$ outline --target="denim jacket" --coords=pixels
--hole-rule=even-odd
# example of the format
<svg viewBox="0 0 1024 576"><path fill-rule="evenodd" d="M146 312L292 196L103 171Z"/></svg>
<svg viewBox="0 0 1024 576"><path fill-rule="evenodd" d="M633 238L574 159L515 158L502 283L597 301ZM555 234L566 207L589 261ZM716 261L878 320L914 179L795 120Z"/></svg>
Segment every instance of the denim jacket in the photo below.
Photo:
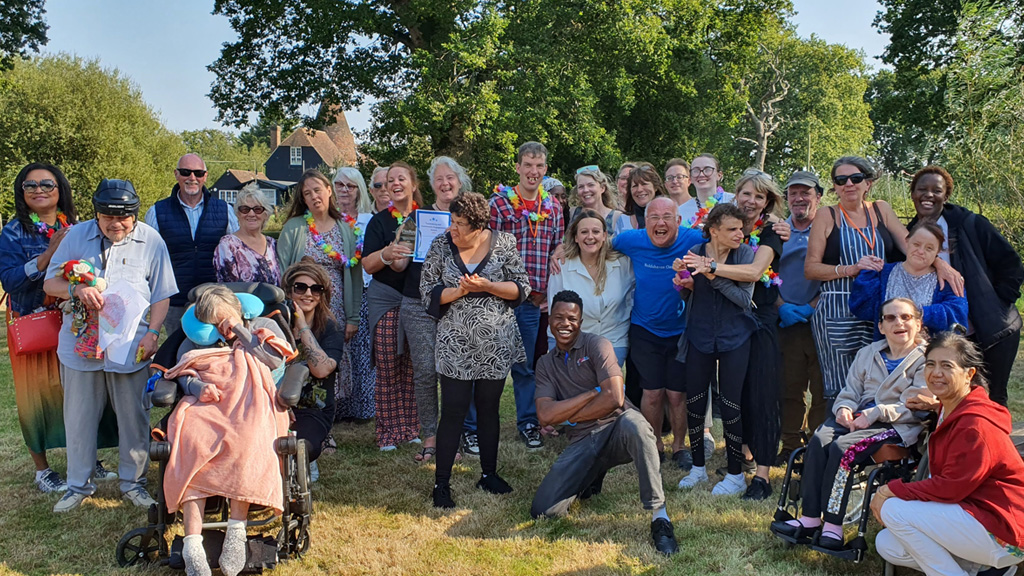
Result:
<svg viewBox="0 0 1024 576"><path fill-rule="evenodd" d="M37 257L47 249L49 241L45 236L32 230L26 231L21 222L13 218L3 229L0 235L0 282L4 291L10 295L10 306L13 311L22 315L31 313L43 304L45 297L43 286L45 272L37 269Z"/></svg>

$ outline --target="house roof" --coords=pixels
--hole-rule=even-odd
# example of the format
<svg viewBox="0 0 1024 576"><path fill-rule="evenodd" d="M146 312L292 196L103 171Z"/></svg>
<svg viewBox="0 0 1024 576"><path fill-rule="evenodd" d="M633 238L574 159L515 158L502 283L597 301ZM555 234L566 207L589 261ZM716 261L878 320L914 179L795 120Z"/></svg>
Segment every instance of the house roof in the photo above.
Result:
<svg viewBox="0 0 1024 576"><path fill-rule="evenodd" d="M358 154L353 134L348 123L343 109L339 107L335 107L330 110L334 114L328 114L330 120L325 129L325 131L331 140L339 150L340 158L339 164L354 166L358 163Z"/></svg>
<svg viewBox="0 0 1024 576"><path fill-rule="evenodd" d="M261 179L266 180L267 176L263 173L244 170L232 169L228 169L225 173L231 174L240 183L247 183L255 179Z"/></svg>
<svg viewBox="0 0 1024 576"><path fill-rule="evenodd" d="M337 146L324 131L299 128L281 142L280 146L297 147L313 147L326 165L333 167L338 165L342 158L342 155Z"/></svg>

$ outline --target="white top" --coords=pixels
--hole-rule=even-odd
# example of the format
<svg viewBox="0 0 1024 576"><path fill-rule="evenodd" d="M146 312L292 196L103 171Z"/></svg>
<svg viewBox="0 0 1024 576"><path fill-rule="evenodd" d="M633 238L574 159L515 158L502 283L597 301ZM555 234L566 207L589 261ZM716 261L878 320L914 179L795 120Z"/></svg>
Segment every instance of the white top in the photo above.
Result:
<svg viewBox="0 0 1024 576"><path fill-rule="evenodd" d="M605 287L601 295L594 295L595 283L579 258L568 260L562 265L561 272L550 276L547 294L549 311L554 295L563 290L573 290L582 298L583 308L582 331L599 335L609 340L614 347L628 347L628 331L633 303L635 282L630 259L621 255L617 260L607 262Z"/></svg>
<svg viewBox="0 0 1024 576"><path fill-rule="evenodd" d="M690 220L695 217L697 211L701 206L698 205L698 199L694 197L689 200L678 207L678 213L681 218L681 225L689 227ZM723 192L718 202L732 202L735 195L727 192Z"/></svg>
<svg viewBox="0 0 1024 576"><path fill-rule="evenodd" d="M368 223L374 214L370 213L359 213L357 219L357 225L360 229L364 237ZM363 267L363 273L364 289L369 285L373 275L367 273ZM361 263L360 266L362 268Z"/></svg>

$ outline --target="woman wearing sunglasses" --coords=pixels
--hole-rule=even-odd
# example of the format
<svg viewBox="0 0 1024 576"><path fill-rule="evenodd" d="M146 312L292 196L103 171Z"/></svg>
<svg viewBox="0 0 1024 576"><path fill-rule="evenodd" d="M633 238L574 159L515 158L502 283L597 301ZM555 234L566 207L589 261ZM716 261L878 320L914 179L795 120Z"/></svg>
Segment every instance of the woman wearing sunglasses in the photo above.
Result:
<svg viewBox="0 0 1024 576"><path fill-rule="evenodd" d="M391 200L389 191L387 189L387 178L388 166L377 166L374 170L371 176L371 185L369 191L373 199L372 213L374 214L387 209L387 205Z"/></svg>
<svg viewBox="0 0 1024 576"><path fill-rule="evenodd" d="M969 302L969 338L981 347L987 369L991 400L1004 405L1007 401L1007 383L1018 350L1022 321L1015 304L1020 295L1020 287L1024 279L1024 268L1016 250L989 220L963 207L948 202L954 190L954 180L946 170L938 166L928 166L915 173L910 185L911 197L917 212L910 226L922 221L935 222L946 234L946 241L942 243L938 259L947 262L966 278L965 292Z"/></svg>
<svg viewBox="0 0 1024 576"><path fill-rule="evenodd" d="M907 248L907 231L888 203L882 200L870 201L866 198L878 174L868 160L853 155L837 159L832 168L831 176L839 203L818 212L812 225L805 264L805 277L823 282L818 302L811 323L822 373L825 399L832 400L840 392L856 352L873 341L874 328L871 322L859 319L850 311L849 300L853 280L863 270L881 271L886 262L903 261ZM956 294L963 295L963 278L946 263L936 264L940 286L951 283Z"/></svg>
<svg viewBox="0 0 1024 576"><path fill-rule="evenodd" d="M8 322L54 303L43 291L44 275L51 258L76 219L71 187L63 173L55 166L43 163L33 163L26 166L18 173L13 186L15 216L0 232L0 284L8 296L6 309ZM23 436L35 466L35 485L44 493L67 491L67 485L57 472L49 467L46 450L66 447L63 417L63 397L56 349L36 354L10 355L18 414ZM117 430L112 417L106 417L101 424L98 447L116 447L118 443ZM98 465L94 478L102 480L118 477Z"/></svg>
<svg viewBox="0 0 1024 576"><path fill-rule="evenodd" d="M253 182L245 186L238 194L234 207L240 226L236 233L224 235L214 252L214 266L218 282L264 282L276 285L280 284L281 275L277 259L276 240L263 234L263 230L271 214L271 209L257 184Z"/></svg>

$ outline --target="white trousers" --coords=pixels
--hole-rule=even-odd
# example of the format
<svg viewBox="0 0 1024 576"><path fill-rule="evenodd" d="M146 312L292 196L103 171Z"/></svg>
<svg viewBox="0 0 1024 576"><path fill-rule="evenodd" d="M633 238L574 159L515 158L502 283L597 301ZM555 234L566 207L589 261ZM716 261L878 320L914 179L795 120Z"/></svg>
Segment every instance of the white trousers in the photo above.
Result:
<svg viewBox="0 0 1024 576"><path fill-rule="evenodd" d="M968 576L988 567L1004 568L1019 563L1024 559L1013 556L995 541L982 524L957 504L903 500L890 497L883 503L880 514L885 527L876 537L875 546L879 554L890 563L920 571L930 576Z"/></svg>

